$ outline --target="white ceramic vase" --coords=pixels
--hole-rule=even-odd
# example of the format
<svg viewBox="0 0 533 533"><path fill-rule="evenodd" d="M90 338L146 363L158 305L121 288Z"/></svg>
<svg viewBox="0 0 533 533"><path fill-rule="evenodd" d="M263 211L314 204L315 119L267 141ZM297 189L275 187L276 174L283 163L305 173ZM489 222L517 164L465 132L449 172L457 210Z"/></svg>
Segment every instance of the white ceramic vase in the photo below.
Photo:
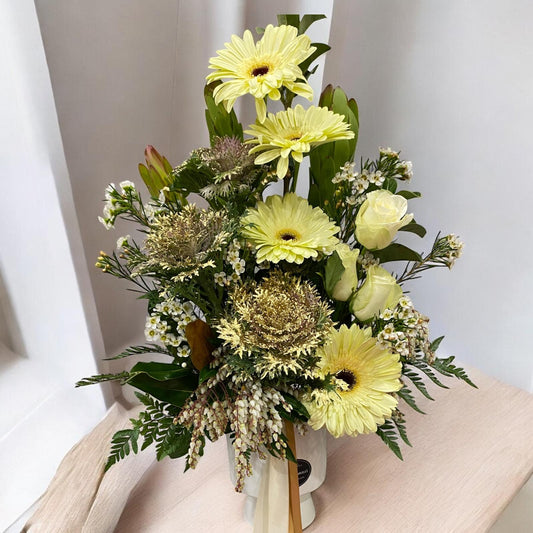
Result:
<svg viewBox="0 0 533 533"><path fill-rule="evenodd" d="M302 525L304 529L312 523L316 515L315 509L311 493L322 485L326 476L327 454L327 432L323 429L316 431L309 428L305 435L300 435L297 431L295 436L296 442L298 465L298 474L300 489L300 502L302 521ZM260 488L262 474L266 464L266 460L262 460L255 454L252 458L252 466L253 474L245 480L243 492L247 497L244 509L245 518L250 522L254 522L255 509ZM229 437L227 435L227 444L230 469L230 475L233 485L236 481L236 475L234 466L235 460L234 448Z"/></svg>

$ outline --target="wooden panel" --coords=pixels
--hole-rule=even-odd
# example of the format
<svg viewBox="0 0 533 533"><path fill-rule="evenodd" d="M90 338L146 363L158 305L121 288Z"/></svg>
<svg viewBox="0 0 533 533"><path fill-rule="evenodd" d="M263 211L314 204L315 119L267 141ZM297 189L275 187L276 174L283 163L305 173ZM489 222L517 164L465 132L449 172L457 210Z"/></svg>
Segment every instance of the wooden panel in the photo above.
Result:
<svg viewBox="0 0 533 533"><path fill-rule="evenodd" d="M405 462L400 462L375 435L329 440L328 475L325 483L314 495L318 519L307 529L310 533L331 531L376 533L453 532L485 532L532 473L533 465L533 395L500 383L476 371L470 371L480 388L475 390L458 382L450 382L452 390L431 389L437 402L423 401L419 402L428 415L408 414L409 435L414 448L404 447ZM252 527L241 519L244 497L233 491L229 480L225 444L221 441L209 446L196 471L182 474L183 461L165 461L153 465L132 494L115 532L126 533L250 532Z"/></svg>

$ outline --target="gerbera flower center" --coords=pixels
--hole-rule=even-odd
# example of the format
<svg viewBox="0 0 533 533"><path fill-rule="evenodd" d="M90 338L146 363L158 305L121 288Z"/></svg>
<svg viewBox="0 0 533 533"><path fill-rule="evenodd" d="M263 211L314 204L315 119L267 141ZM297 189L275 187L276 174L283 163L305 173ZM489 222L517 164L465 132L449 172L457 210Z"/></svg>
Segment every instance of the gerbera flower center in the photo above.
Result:
<svg viewBox="0 0 533 533"><path fill-rule="evenodd" d="M284 241L291 241L298 240L301 236L299 233L291 229L283 229L279 231L278 232L276 236L276 237Z"/></svg>
<svg viewBox="0 0 533 533"><path fill-rule="evenodd" d="M255 68L251 71L251 75L254 77L262 76L267 74L269 71L270 70L268 66L264 65L265 66L260 66Z"/></svg>
<svg viewBox="0 0 533 533"><path fill-rule="evenodd" d="M350 370L344 369L335 374L335 377L340 380L344 381L347 385L349 390L353 389L357 381L355 376Z"/></svg>

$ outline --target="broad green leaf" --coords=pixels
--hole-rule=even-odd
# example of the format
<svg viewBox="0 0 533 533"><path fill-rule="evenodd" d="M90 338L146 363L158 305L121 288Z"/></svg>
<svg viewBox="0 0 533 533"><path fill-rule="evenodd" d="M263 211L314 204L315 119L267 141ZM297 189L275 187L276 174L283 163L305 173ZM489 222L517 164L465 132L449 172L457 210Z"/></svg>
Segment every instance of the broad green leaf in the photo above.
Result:
<svg viewBox="0 0 533 533"><path fill-rule="evenodd" d="M327 17L323 14L307 14L302 17L302 18L299 25L299 33L302 34L315 22L319 20L325 19Z"/></svg>
<svg viewBox="0 0 533 533"><path fill-rule="evenodd" d="M381 250L373 250L372 255L379 259L381 263L384 263L394 261L421 261L422 259L419 253L403 245L397 243L393 243Z"/></svg>
<svg viewBox="0 0 533 533"><path fill-rule="evenodd" d="M130 370L130 377L125 381L129 384L149 394L158 399L177 406L181 407L198 385L198 376L192 373L190 369L185 369L175 364L150 362L139 362Z"/></svg>
<svg viewBox="0 0 533 533"><path fill-rule="evenodd" d="M413 191L402 190L395 193L396 194L403 197L408 200L411 199L416 198L420 198L422 193Z"/></svg>
<svg viewBox="0 0 533 533"><path fill-rule="evenodd" d="M404 231L414 233L423 238L426 234L426 229L422 226L416 223L412 222L403 227L398 231Z"/></svg>
<svg viewBox="0 0 533 533"><path fill-rule="evenodd" d="M307 73L311 64L319 57L331 49L331 47L324 43L311 43L317 49L305 60L299 64L299 66L303 73Z"/></svg>
<svg viewBox="0 0 533 533"><path fill-rule="evenodd" d="M391 192L394 194L395 193L397 188L397 181L391 178L386 178L383 184L382 188Z"/></svg>
<svg viewBox="0 0 533 533"><path fill-rule="evenodd" d="M300 21L299 15L297 14L281 14L277 16L278 24L279 25L288 25L293 26L299 29Z"/></svg>
<svg viewBox="0 0 533 533"><path fill-rule="evenodd" d="M222 103L216 105L213 95L214 90L221 82L217 81L206 85L204 89L204 98L207 106L206 115L206 121L212 145L216 137L222 137L226 136L239 138L242 142L243 138L243 131L242 126L237 119L234 109L229 114Z"/></svg>

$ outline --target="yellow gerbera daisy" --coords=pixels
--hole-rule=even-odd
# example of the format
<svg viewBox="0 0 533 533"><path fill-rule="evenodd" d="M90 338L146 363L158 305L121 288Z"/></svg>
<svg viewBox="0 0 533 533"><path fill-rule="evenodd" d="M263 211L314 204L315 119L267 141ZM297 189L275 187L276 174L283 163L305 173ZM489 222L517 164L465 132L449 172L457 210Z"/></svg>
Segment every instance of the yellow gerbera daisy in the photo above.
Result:
<svg viewBox="0 0 533 533"><path fill-rule="evenodd" d="M335 236L339 229L320 208L310 206L306 200L293 193L289 193L282 197L277 195L268 197L265 202L260 202L256 208L249 209L247 214L241 219L242 234L255 247L257 255L257 262L270 261L274 263L284 260L288 262L300 264L307 258L315 258L320 253L331 254L339 241Z"/></svg>
<svg viewBox="0 0 533 533"><path fill-rule="evenodd" d="M255 97L257 115L260 122L266 119L266 104L264 98L267 96L274 100L280 100L280 89L283 85L296 94L312 100L313 92L298 65L310 56L317 48L312 47L308 35L298 35L298 31L295 27L286 25L276 26L268 25L262 38L255 44L250 30L246 30L242 38L232 34L231 43L225 43L225 49L217 51L217 56L210 59L209 68L216 70L205 78L209 81L229 79L216 87L213 94L217 104L223 101L229 113L235 101L240 96L249 93Z"/></svg>
<svg viewBox="0 0 533 533"><path fill-rule="evenodd" d="M389 418L397 404L396 398L390 393L398 391L402 386L400 379L402 367L398 355L392 353L378 344L376 339L372 337L370 328L362 329L355 325L348 327L344 325L338 330L334 331L328 344L317 353L321 358L319 365L322 376L333 375L337 387L335 391L315 390L303 400L311 416L308 423L316 430L325 425L330 433L337 437L346 434L354 436L361 433L372 433Z"/></svg>
<svg viewBox="0 0 533 533"><path fill-rule="evenodd" d="M274 114L270 113L264 122L250 125L246 133L255 137L245 142L258 145L251 148L250 153L263 152L254 161L258 165L267 163L279 157L277 165L277 176L281 179L286 175L289 163L289 154L296 162L302 162L303 154L310 151L311 147L337 140L354 138L354 133L349 128L342 115L337 114L325 107L311 106L306 110L299 104L294 107Z"/></svg>

